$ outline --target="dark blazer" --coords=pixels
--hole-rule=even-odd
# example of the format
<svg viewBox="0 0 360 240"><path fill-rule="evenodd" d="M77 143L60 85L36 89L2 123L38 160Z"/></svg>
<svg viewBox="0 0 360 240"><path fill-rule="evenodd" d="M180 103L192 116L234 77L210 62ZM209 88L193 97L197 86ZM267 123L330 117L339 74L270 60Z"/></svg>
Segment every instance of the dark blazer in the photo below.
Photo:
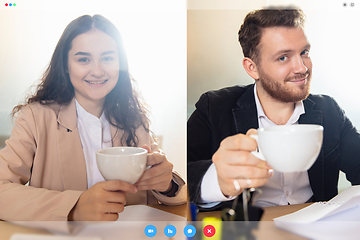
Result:
<svg viewBox="0 0 360 240"><path fill-rule="evenodd" d="M202 95L196 105L196 109L189 119L187 129L187 145L188 157L187 176L190 201L197 202L200 192L201 181L208 168L212 163L212 156L217 150L222 140L227 137L240 133L244 134L251 128L258 129L258 124L257 111L255 102L254 91L254 84L246 86L236 86L208 92ZM339 170L343 171L346 175L347 179L354 185L360 184L360 134L352 124L343 111L331 97L323 95L311 95L303 101L306 114L300 115L299 124L318 124L324 127L323 143L321 151L318 158L312 167L308 171L310 185L314 194L312 201L326 201L338 194L337 186L339 174Z"/></svg>

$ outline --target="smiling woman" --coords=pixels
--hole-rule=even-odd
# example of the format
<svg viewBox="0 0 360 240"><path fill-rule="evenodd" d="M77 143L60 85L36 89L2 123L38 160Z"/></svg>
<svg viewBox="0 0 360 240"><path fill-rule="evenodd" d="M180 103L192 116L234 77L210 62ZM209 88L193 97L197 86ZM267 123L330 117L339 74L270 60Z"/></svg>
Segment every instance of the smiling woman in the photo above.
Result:
<svg viewBox="0 0 360 240"><path fill-rule="evenodd" d="M84 15L72 21L65 29L56 47L49 65L34 95L29 97L24 104L16 106L12 111L16 119L12 133L5 146L0 152L0 202L9 208L0 208L0 219L9 220L116 220L124 209L124 205L160 203L175 205L186 203L186 191L183 179L172 170L173 166L159 148L150 133L147 112L133 88L126 57L119 32L111 22L99 15ZM148 152L147 165L152 167L147 169L136 183L132 184L119 180L105 181L97 168L95 154L98 149L119 146L144 147ZM24 186L28 181L30 186Z"/></svg>
<svg viewBox="0 0 360 240"><path fill-rule="evenodd" d="M101 116L103 105L104 107L105 98L117 84L119 76L119 56L116 43L110 36L99 30L95 29L76 37L72 42L72 47L68 55L68 71L71 83L73 85L75 92L75 97L80 104L90 113L98 117Z"/></svg>

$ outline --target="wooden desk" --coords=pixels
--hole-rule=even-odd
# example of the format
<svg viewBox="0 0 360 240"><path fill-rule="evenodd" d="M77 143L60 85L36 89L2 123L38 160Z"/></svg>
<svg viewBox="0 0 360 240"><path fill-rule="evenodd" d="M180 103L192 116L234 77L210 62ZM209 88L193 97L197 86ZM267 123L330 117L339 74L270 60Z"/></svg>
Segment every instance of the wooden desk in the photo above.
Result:
<svg viewBox="0 0 360 240"><path fill-rule="evenodd" d="M26 227L14 224L9 222L3 221L0 220L0 240L6 240L10 239L12 235L16 233L27 234L36 234L47 235L51 235L53 234L48 231L44 230L35 228ZM188 216L187 215L187 204L183 204L183 205L174 206L156 205L148 205L151 207L164 211L175 214L184 217Z"/></svg>
<svg viewBox="0 0 360 240"><path fill-rule="evenodd" d="M187 209L187 204L180 205L174 206L170 206L154 204L155 205L148 205L151 207L164 211L178 215L183 217L187 217L187 213L188 207Z"/></svg>
<svg viewBox="0 0 360 240"><path fill-rule="evenodd" d="M311 204L312 203L305 203L303 204L288 205L284 206L270 207L263 208L264 212L260 221L273 221L274 218L282 216L287 214L292 213L305 207ZM202 221L205 217L212 217L221 218L221 212L219 211L215 211L211 212L202 212L198 214L198 221Z"/></svg>
<svg viewBox="0 0 360 240"><path fill-rule="evenodd" d="M299 204L282 206L274 207L268 207L264 208L264 212L259 224L259 228L252 233L257 237L258 240L267 239L286 240L290 239L295 240L308 239L303 237L286 231L281 229L277 228L273 220L274 218L278 217L295 212L311 204L312 203L307 203L303 204Z"/></svg>
<svg viewBox="0 0 360 240"><path fill-rule="evenodd" d="M306 238L287 232L276 227L272 219L286 214L294 212L310 204L299 204L297 205L293 205L274 207L264 208L264 213L260 222L259 223L258 228L253 230L252 233L258 240L270 240L268 239L285 240L291 239L298 240L302 240ZM0 221L0 240L7 240L11 238L12 234L16 233L33 234L43 234L47 235L52 234L45 230L36 229L25 227L17 225L4 221ZM181 216L185 217L187 214L187 204L176 206L152 205L150 206L152 207ZM200 221L205 217L215 217L220 218L222 214L218 211L213 212L207 212L199 213L198 218Z"/></svg>
<svg viewBox="0 0 360 240"><path fill-rule="evenodd" d="M282 216L287 214L292 213L305 207L312 203L304 203L306 204L286 205L287 206L268 207L264 208L264 212L260 222L259 223L258 228L252 231L253 235L259 240L267 240L271 239L280 240L286 240L290 239L295 240L302 240L307 238L305 238L280 229L276 227L275 223L273 221L274 218ZM198 214L198 220L200 221L207 217L212 217L221 218L221 211L215 211L213 212L202 212Z"/></svg>
<svg viewBox="0 0 360 240"><path fill-rule="evenodd" d="M12 235L16 233L25 234L34 234L49 235L50 233L44 230L36 229L20 226L4 221L0 221L0 239L2 240L6 240L10 239Z"/></svg>
<svg viewBox="0 0 360 240"><path fill-rule="evenodd" d="M305 203L303 204L298 204L282 206L272 207L268 207L264 208L264 211L261 221L273 221L274 218L278 217L295 212L299 210L312 204L313 203Z"/></svg>

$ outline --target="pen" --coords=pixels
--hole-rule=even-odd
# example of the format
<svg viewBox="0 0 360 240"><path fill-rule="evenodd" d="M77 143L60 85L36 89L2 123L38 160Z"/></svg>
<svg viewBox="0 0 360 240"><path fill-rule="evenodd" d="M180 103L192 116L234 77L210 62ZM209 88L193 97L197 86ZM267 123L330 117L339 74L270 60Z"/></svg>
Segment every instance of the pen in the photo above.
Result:
<svg viewBox="0 0 360 240"><path fill-rule="evenodd" d="M197 217L198 209L196 205L197 204L191 203L190 202L190 207L191 221L197 221Z"/></svg>

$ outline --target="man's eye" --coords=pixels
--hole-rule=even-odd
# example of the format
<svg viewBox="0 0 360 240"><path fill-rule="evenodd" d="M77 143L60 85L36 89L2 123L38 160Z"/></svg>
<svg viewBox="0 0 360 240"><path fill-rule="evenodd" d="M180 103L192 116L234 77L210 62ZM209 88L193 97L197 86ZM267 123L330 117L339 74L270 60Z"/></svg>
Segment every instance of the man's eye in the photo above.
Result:
<svg viewBox="0 0 360 240"><path fill-rule="evenodd" d="M305 55L308 56L309 54L309 50L304 50L301 54L301 55Z"/></svg>
<svg viewBox="0 0 360 240"><path fill-rule="evenodd" d="M285 56L281 56L278 60L282 62L286 60L288 58Z"/></svg>

